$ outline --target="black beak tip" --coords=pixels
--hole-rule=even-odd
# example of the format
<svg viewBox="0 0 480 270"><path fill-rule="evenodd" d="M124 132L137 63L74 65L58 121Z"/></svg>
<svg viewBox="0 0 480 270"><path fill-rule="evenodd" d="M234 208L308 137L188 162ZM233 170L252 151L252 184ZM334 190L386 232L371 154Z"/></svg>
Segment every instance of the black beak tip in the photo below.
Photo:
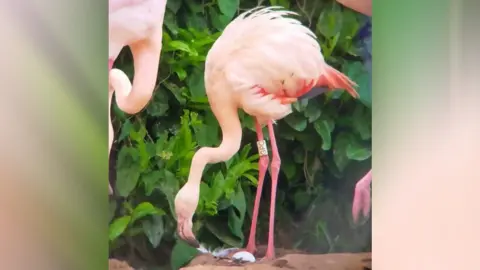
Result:
<svg viewBox="0 0 480 270"><path fill-rule="evenodd" d="M196 239L192 238L188 238L184 240L191 246L195 248L199 248L200 246L199 242Z"/></svg>
<svg viewBox="0 0 480 270"><path fill-rule="evenodd" d="M182 230L178 229L177 230L177 235L184 241L189 245L195 248L199 248L200 247L200 243L194 238L196 237L189 237L184 235Z"/></svg>
<svg viewBox="0 0 480 270"><path fill-rule="evenodd" d="M329 88L325 87L313 87L310 91L303 95L304 96L299 97L300 100L306 99L310 99L320 95L327 92Z"/></svg>

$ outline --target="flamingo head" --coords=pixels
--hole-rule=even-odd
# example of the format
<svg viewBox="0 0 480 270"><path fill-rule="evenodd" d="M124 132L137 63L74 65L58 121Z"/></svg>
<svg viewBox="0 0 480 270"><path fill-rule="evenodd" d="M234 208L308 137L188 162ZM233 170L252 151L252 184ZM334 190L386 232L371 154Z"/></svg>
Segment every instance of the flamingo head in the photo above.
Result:
<svg viewBox="0 0 480 270"><path fill-rule="evenodd" d="M195 236L192 230L193 225L192 220L193 216L198 205L200 189L198 185L187 182L177 194L175 200L175 208L177 220L177 233L179 237L193 247L197 248L201 246L200 245Z"/></svg>

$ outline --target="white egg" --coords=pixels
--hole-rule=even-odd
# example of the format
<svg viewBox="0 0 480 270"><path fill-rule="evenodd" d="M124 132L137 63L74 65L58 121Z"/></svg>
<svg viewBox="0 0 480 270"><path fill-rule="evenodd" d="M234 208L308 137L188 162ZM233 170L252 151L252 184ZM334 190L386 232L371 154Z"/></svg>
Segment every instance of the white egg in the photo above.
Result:
<svg viewBox="0 0 480 270"><path fill-rule="evenodd" d="M236 253L231 257L235 260L240 260L244 262L250 262L252 263L256 261L254 255L249 252L245 251L241 251Z"/></svg>

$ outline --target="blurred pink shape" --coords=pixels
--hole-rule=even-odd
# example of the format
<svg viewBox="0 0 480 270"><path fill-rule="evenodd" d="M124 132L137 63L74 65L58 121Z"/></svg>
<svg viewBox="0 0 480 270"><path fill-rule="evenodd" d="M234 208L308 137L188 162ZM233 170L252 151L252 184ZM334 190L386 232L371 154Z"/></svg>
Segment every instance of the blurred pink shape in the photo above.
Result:
<svg viewBox="0 0 480 270"><path fill-rule="evenodd" d="M355 189L353 202L352 213L354 222L357 222L359 217L360 211L365 217L369 215L370 211L371 202L370 185L372 181L371 169L362 179L357 182Z"/></svg>

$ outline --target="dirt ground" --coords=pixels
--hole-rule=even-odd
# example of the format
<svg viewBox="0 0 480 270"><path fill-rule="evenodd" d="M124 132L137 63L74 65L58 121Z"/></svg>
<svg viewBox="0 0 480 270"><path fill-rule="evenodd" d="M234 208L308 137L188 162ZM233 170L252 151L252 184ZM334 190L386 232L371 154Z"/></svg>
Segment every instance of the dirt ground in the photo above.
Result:
<svg viewBox="0 0 480 270"><path fill-rule="evenodd" d="M183 270L272 270L280 269L287 270L291 269L295 270L372 270L371 261L371 253L348 253L326 254L307 254L292 250L277 249L276 254L277 258L273 261L263 262L259 260L255 263L239 263L226 259L217 259L209 254L203 254L198 256L191 261L189 265L180 269ZM109 270L134 270L126 262L115 259L109 259ZM259 247L259 251L255 254L257 258L263 258L266 247Z"/></svg>
<svg viewBox="0 0 480 270"><path fill-rule="evenodd" d="M127 262L122 261L115 259L109 259L109 270L135 270L129 266Z"/></svg>
<svg viewBox="0 0 480 270"><path fill-rule="evenodd" d="M319 270L371 270L371 253L349 253L327 254L303 254L300 252L291 250L277 249L276 254L277 259L267 262L262 262L258 259L256 263L245 263L241 264L227 259L217 259L209 254L202 254L193 259L190 264L182 268L184 270L220 270L224 269L229 270L272 270L276 269ZM263 247L255 254L257 258L262 258L266 249Z"/></svg>

